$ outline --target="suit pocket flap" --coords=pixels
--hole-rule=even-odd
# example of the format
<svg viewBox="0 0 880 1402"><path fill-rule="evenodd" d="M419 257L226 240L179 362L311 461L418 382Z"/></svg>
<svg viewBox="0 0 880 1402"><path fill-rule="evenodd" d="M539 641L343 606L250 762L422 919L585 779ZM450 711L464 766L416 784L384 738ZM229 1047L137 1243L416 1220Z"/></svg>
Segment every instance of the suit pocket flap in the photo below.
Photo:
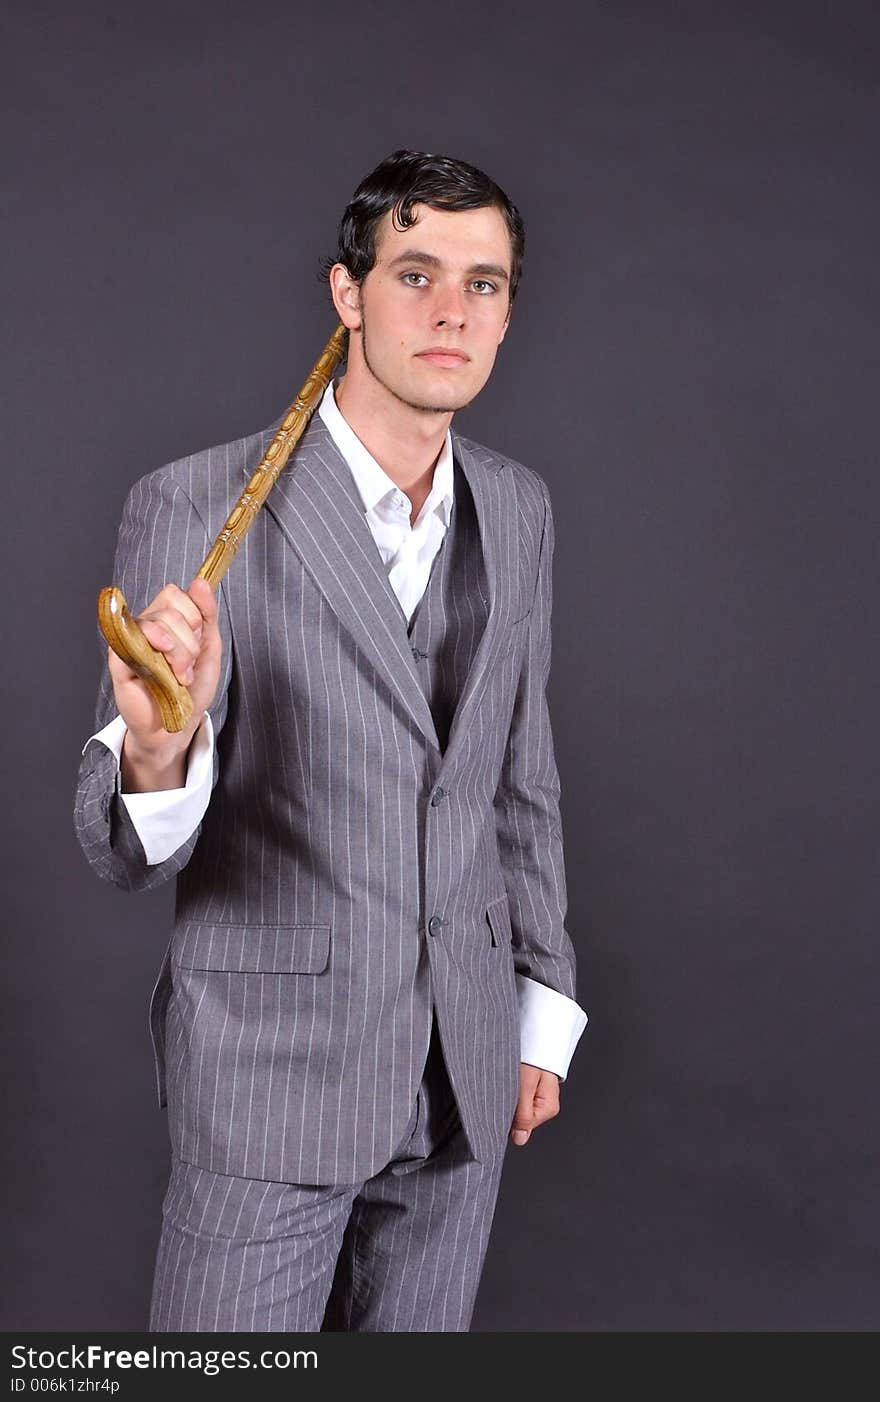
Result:
<svg viewBox="0 0 880 1402"><path fill-rule="evenodd" d="M512 942L512 934L508 896L505 895L494 900L488 904L486 912L494 945L499 945Z"/></svg>
<svg viewBox="0 0 880 1402"><path fill-rule="evenodd" d="M262 925L240 925L187 921L172 950L172 963L183 969L268 973L319 973L327 967L329 959L330 924Z"/></svg>

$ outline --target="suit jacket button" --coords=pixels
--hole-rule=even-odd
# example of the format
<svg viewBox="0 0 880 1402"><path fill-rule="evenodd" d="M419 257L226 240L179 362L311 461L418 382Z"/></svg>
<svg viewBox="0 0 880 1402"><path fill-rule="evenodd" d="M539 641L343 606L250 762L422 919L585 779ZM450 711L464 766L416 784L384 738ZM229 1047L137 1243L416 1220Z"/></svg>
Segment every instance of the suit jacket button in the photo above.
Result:
<svg viewBox="0 0 880 1402"><path fill-rule="evenodd" d="M428 928L429 932L432 936L436 936L440 931L443 928L444 922L442 918L434 915L429 921Z"/></svg>
<svg viewBox="0 0 880 1402"><path fill-rule="evenodd" d="M446 795L446 791L442 787L438 787L434 792L431 798L431 806L437 806L442 802Z"/></svg>

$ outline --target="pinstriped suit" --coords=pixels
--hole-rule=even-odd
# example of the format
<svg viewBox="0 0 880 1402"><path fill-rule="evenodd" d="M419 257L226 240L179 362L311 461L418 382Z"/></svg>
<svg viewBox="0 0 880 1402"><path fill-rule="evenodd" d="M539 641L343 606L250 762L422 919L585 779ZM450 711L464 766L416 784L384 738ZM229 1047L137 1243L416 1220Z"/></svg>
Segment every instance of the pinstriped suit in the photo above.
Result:
<svg viewBox="0 0 880 1402"><path fill-rule="evenodd" d="M348 469L323 424L314 418L220 588L223 674L211 715L217 742L214 797L198 830L170 858L150 868L114 788L115 760L102 745L88 745L80 768L75 821L82 848L98 874L128 889L144 889L178 875L174 928L150 1008L161 1100L168 1105L172 1142L178 1158L209 1173L293 1184L353 1184L379 1171L405 1133L428 1050L433 1004L444 1057L469 1153L479 1162L496 1164L506 1141L519 1087L516 970L574 998L574 954L564 926L565 892L556 770L544 692L549 664L553 527L546 487L532 471L454 434L457 526L442 547L410 631L381 565ZM190 580L280 420L261 433L172 464L136 482L125 505L114 574L136 614L168 579ZM116 708L106 670L96 708L99 727Z"/></svg>

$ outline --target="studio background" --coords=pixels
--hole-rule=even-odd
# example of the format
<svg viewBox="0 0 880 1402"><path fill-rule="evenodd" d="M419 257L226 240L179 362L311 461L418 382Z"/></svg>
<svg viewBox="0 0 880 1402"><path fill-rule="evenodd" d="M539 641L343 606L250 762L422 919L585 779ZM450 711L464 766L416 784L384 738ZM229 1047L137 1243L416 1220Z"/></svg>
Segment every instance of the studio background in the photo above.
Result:
<svg viewBox="0 0 880 1402"><path fill-rule="evenodd" d="M490 385L455 426L538 470L551 488L557 531L551 711L562 782L571 934L579 956L578 999L591 1016L562 1091L562 1114L507 1157L474 1331L874 1330L878 1325L877 872L876 90L877 26L874 7L775 3L471 5L458 1L321 8L272 3L115 6L8 1L2 5L5 247L3 844L4 1330L144 1330L168 1164L167 1119L156 1103L146 1007L169 932L173 887L133 897L95 880L75 842L71 807L81 747L90 734L100 665L94 602L111 575L120 508L134 479L174 458L264 428L290 402L336 321L316 272L356 182L400 145L457 155L486 169L518 203L527 224L524 276Z"/></svg>

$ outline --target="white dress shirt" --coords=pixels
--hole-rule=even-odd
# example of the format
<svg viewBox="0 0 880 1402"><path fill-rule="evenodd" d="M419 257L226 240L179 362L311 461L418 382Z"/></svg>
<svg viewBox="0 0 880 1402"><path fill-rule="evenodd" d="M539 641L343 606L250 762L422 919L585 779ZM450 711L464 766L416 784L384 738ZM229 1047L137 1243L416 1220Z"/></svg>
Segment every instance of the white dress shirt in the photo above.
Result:
<svg viewBox="0 0 880 1402"><path fill-rule="evenodd" d="M364 506L365 518L380 552L389 580L409 622L426 588L431 565L448 526L453 498L453 455L449 429L434 469L432 487L413 525L410 500L370 454L341 413L334 397L335 381L328 385L317 410L352 473ZM183 843L201 822L212 793L214 733L210 716L207 711L189 749L185 787L153 792L119 794L143 847L148 866L162 862ZM521 1060L556 1073L564 1081L577 1043L588 1017L576 1002L533 979L517 974ZM103 742L116 757L118 774L126 725L120 715L91 738Z"/></svg>

